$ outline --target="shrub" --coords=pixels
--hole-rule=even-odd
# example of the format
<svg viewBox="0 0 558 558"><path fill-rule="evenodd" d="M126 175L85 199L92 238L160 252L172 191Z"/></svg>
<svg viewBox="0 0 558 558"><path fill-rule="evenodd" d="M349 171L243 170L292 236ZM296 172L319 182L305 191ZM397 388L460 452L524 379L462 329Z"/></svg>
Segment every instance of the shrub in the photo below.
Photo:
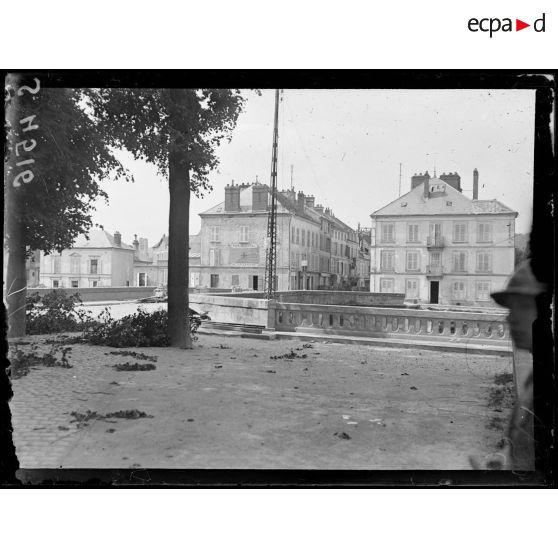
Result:
<svg viewBox="0 0 558 558"><path fill-rule="evenodd" d="M82 302L78 294L68 295L62 291L55 290L41 296L37 292L27 297L26 302L26 333L30 335L80 331L84 330L92 319L90 312L80 309L76 309L76 305Z"/></svg>
<svg viewBox="0 0 558 558"><path fill-rule="evenodd" d="M90 321L83 335L87 341L96 345L104 345L114 347L136 347L159 346L167 346L171 343L167 335L168 319L168 313L165 309L149 313L139 308L135 313L116 320L112 318L109 311L105 309L99 316L99 321ZM196 316L192 316L190 323L190 329L193 340L197 339L195 334L202 321Z"/></svg>

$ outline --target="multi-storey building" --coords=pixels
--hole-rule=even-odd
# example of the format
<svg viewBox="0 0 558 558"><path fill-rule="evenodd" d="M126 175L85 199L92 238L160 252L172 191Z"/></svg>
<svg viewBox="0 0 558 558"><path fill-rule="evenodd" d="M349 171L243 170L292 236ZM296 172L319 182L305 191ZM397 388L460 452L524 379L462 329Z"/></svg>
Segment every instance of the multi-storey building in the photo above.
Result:
<svg viewBox="0 0 558 558"><path fill-rule="evenodd" d="M277 242L276 285L278 290L307 290L323 288L348 288L351 272L356 278L356 269L351 270L351 252L358 258L358 238L355 231L334 216L330 209L315 204L315 198L293 190L285 190L277 193ZM226 185L225 201L200 214L202 222L200 236L200 285L213 288L222 288L264 290L264 286L270 189L267 185L255 184Z"/></svg>
<svg viewBox="0 0 558 558"><path fill-rule="evenodd" d="M370 290L374 292L404 292L408 300L437 304L488 306L493 304L489 293L503 288L514 267L514 230L517 213L496 200L478 200L478 172L475 168L473 175L473 199L469 199L462 193L460 177L456 172L431 178L428 173L412 176L410 191L381 209L372 213Z"/></svg>
<svg viewBox="0 0 558 558"><path fill-rule="evenodd" d="M78 237L72 247L59 253L41 254L41 283L47 287L56 288L77 288L111 286L132 286L133 274L134 247L123 243L119 231L112 235L104 230L94 229L88 232L89 239L82 235Z"/></svg>
<svg viewBox="0 0 558 558"><path fill-rule="evenodd" d="M145 238L135 239L133 243L135 248L134 261L134 285L139 286L166 286L168 282L168 253L169 241L168 237L165 233L158 242L152 247L148 247L148 239ZM191 235L189 238L189 268L190 274L189 287L195 287L199 286L199 235Z"/></svg>
<svg viewBox="0 0 558 558"><path fill-rule="evenodd" d="M40 250L33 250L26 259L27 287L36 287L40 284L40 280L41 254Z"/></svg>

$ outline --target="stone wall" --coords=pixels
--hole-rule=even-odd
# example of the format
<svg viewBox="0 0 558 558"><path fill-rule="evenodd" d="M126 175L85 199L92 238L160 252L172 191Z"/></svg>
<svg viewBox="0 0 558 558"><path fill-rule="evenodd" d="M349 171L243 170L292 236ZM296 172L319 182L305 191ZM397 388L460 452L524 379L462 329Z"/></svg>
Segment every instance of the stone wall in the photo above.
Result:
<svg viewBox="0 0 558 558"><path fill-rule="evenodd" d="M264 299L244 298L203 294L190 294L189 300L191 308L199 312L207 312L212 321L248 325L258 325L273 328L273 324L269 322L270 316L268 312L269 301ZM271 317L274 318L274 313L271 313ZM275 303L271 301L272 307Z"/></svg>
<svg viewBox="0 0 558 558"><path fill-rule="evenodd" d="M297 290L295 291L282 291L276 293L276 301L284 303L319 304L332 305L374 307L386 307L403 308L405 296L403 293L376 293L353 291L311 290ZM234 293L226 296L245 298L265 298L266 294L261 292L256 293L248 292Z"/></svg>
<svg viewBox="0 0 558 558"><path fill-rule="evenodd" d="M39 288L28 288L27 294L39 293L41 296L55 291L64 293L68 295L78 294L83 302L107 301L133 300L153 296L154 290L153 286L147 287L101 287L79 288L61 288L57 289Z"/></svg>

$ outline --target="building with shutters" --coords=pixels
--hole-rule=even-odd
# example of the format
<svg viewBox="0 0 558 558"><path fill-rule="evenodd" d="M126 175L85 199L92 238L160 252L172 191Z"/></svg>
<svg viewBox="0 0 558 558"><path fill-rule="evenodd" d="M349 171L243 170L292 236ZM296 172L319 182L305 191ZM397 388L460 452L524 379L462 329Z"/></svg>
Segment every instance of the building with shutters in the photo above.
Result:
<svg viewBox="0 0 558 558"><path fill-rule="evenodd" d="M134 258L134 286L167 286L168 282L168 252L169 242L168 235L164 234L159 241L151 247L148 246L148 238L135 239L133 243L135 251ZM199 235L190 235L189 240L189 287L194 288L199 286L199 271L200 265L199 242L200 242Z"/></svg>
<svg viewBox="0 0 558 558"><path fill-rule="evenodd" d="M78 236L73 246L59 253L41 254L41 282L45 287L54 288L76 288L118 286L133 286L134 247L122 242L120 232L115 232L113 236L105 230L94 229L88 232L88 239L83 235Z"/></svg>
<svg viewBox="0 0 558 558"><path fill-rule="evenodd" d="M432 304L494 306L489 293L502 289L514 268L514 241L516 212L494 199L478 200L478 170L473 171L473 195L471 200L462 193L461 178L456 172L430 178L428 172L412 176L410 191L372 214L370 290L374 292L397 292L406 294L406 300Z"/></svg>
<svg viewBox="0 0 558 558"><path fill-rule="evenodd" d="M333 215L331 210L315 204L315 198L290 189L277 192L277 270L276 285L279 290L350 289L352 285L364 285L369 276L359 277L357 269L367 269L365 265L357 265L357 261L367 258L366 254L359 249L358 233ZM270 199L270 187L256 182L251 184L227 185L223 202L201 213L200 250L200 287L264 291L268 214Z"/></svg>

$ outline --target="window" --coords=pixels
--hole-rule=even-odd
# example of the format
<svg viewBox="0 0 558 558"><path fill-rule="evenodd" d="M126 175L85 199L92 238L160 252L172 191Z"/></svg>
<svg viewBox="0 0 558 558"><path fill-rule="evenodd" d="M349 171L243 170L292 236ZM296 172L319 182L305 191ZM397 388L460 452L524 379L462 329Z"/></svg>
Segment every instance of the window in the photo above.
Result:
<svg viewBox="0 0 558 558"><path fill-rule="evenodd" d="M302 246L305 246L305 234L306 232L303 228L302 233L302 243L301 241Z"/></svg>
<svg viewBox="0 0 558 558"><path fill-rule="evenodd" d="M299 244L300 242L300 231L297 227L296 232L296 242L294 243Z"/></svg>
<svg viewBox="0 0 558 558"><path fill-rule="evenodd" d="M157 259L160 261L168 261L168 250L165 250L158 253L157 254Z"/></svg>
<svg viewBox="0 0 558 558"><path fill-rule="evenodd" d="M467 257L466 259L467 253L464 251L454 251L453 254L453 259L452 270L455 272L467 272Z"/></svg>
<svg viewBox="0 0 558 558"><path fill-rule="evenodd" d="M481 301L486 301L490 300L490 281L477 281L476 284L476 300Z"/></svg>
<svg viewBox="0 0 558 558"><path fill-rule="evenodd" d="M406 298L413 299L415 299L419 297L418 292L418 280L416 279L407 279L406 282Z"/></svg>
<svg viewBox="0 0 558 558"><path fill-rule="evenodd" d="M455 222L453 229L453 242L458 243L462 243L467 241L467 223L461 222Z"/></svg>
<svg viewBox="0 0 558 558"><path fill-rule="evenodd" d="M394 289L394 279L392 278L384 278L380 279L380 292L385 293L393 293Z"/></svg>
<svg viewBox="0 0 558 558"><path fill-rule="evenodd" d="M219 241L220 231L220 227L218 226L213 226L211 227L210 228L210 241L213 242L217 242Z"/></svg>
<svg viewBox="0 0 558 558"><path fill-rule="evenodd" d="M241 226L240 229L240 241L241 243L245 243L248 242L249 233L249 229L248 226Z"/></svg>
<svg viewBox="0 0 558 558"><path fill-rule="evenodd" d="M394 271L394 265L395 253L394 251L382 250L381 253L381 271Z"/></svg>
<svg viewBox="0 0 558 558"><path fill-rule="evenodd" d="M419 253L415 251L408 251L406 254L406 270L409 271L418 271L419 269Z"/></svg>
<svg viewBox="0 0 558 558"><path fill-rule="evenodd" d="M232 286L238 286L239 284L239 275L232 275L231 282Z"/></svg>
<svg viewBox="0 0 558 558"><path fill-rule="evenodd" d="M71 273L74 274L79 274L80 272L80 263L81 259L79 255L73 255L70 257L70 261Z"/></svg>
<svg viewBox="0 0 558 558"><path fill-rule="evenodd" d="M59 288L59 281L57 280L53 280L52 283L52 287L55 288Z"/></svg>
<svg viewBox="0 0 558 558"><path fill-rule="evenodd" d="M291 236L291 240L294 244L295 240L295 227L292 227Z"/></svg>
<svg viewBox="0 0 558 558"><path fill-rule="evenodd" d="M98 286L98 282L97 280L93 280L92 282L91 280L91 285L92 287L96 287ZM127 283L129 283L128 281Z"/></svg>
<svg viewBox="0 0 558 558"><path fill-rule="evenodd" d="M211 274L210 277L210 287L213 288L217 288L219 283L219 275L217 274Z"/></svg>
<svg viewBox="0 0 558 558"><path fill-rule="evenodd" d="M441 252L433 251L430 254L430 266L438 268L441 264Z"/></svg>
<svg viewBox="0 0 558 558"><path fill-rule="evenodd" d="M53 273L58 274L61 272L61 259L60 255L53 255L52 258L52 266Z"/></svg>
<svg viewBox="0 0 558 558"><path fill-rule="evenodd" d="M492 223L477 223L477 242L480 243L488 242L492 242Z"/></svg>
<svg viewBox="0 0 558 558"><path fill-rule="evenodd" d="M71 280L71 287L74 288L78 288L79 286L79 281L77 280Z"/></svg>
<svg viewBox="0 0 558 558"><path fill-rule="evenodd" d="M461 281L454 281L452 287L453 299L458 300L464 300L465 298L465 282Z"/></svg>
<svg viewBox="0 0 558 558"><path fill-rule="evenodd" d="M394 223L382 223L381 230L381 243L395 243L394 227Z"/></svg>
<svg viewBox="0 0 558 558"><path fill-rule="evenodd" d="M407 242L412 243L419 242L419 225L417 224L409 224L407 228Z"/></svg>
<svg viewBox="0 0 558 558"><path fill-rule="evenodd" d="M492 262L491 253L486 251L477 251L476 268L476 272L490 272L492 267Z"/></svg>
<svg viewBox="0 0 558 558"><path fill-rule="evenodd" d="M209 254L209 266L218 266L220 263L220 250L214 249L210 249Z"/></svg>
<svg viewBox="0 0 558 558"><path fill-rule="evenodd" d="M95 258L96 259L90 259L90 274L98 274L99 272L99 260Z"/></svg>
<svg viewBox="0 0 558 558"><path fill-rule="evenodd" d="M138 286L145 286L147 285L146 280L146 273L139 273L138 276ZM96 286L95 284L94 286Z"/></svg>

